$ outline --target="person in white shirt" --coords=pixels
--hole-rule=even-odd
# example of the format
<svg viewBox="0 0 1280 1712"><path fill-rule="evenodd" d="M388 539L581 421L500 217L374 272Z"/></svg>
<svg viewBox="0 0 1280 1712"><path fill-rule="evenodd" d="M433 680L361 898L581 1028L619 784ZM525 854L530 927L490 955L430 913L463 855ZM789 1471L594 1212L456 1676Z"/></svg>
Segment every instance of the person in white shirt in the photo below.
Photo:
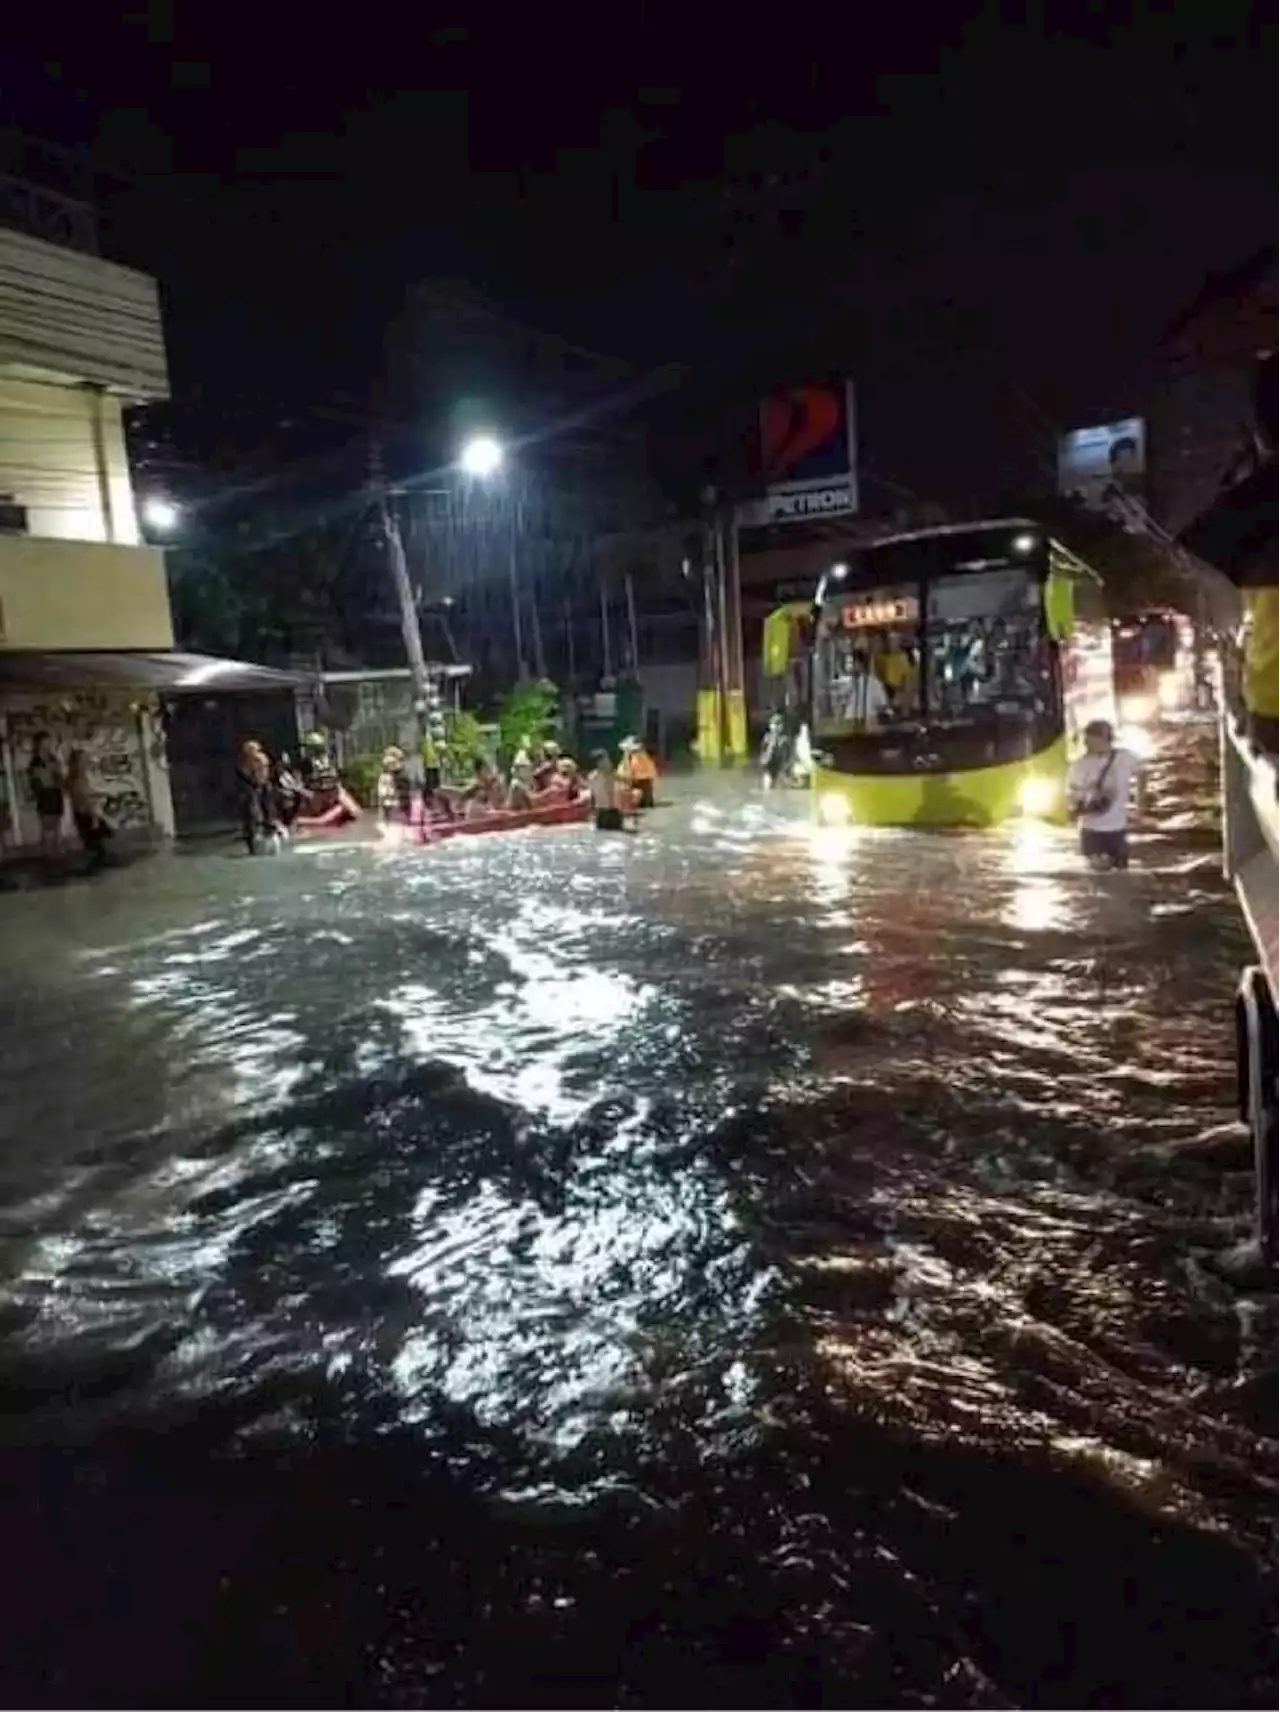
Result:
<svg viewBox="0 0 1280 1712"><path fill-rule="evenodd" d="M850 665L850 674L844 685L844 717L868 727L878 728L890 703L890 697L880 679L870 667L864 656L855 652Z"/></svg>
<svg viewBox="0 0 1280 1712"><path fill-rule="evenodd" d="M1133 784L1142 763L1134 752L1116 745L1114 730L1108 722L1101 720L1091 722L1085 729L1085 752L1070 766L1067 782L1067 810L1080 821L1081 852L1094 868L1127 869L1129 860L1128 837L1129 803Z"/></svg>

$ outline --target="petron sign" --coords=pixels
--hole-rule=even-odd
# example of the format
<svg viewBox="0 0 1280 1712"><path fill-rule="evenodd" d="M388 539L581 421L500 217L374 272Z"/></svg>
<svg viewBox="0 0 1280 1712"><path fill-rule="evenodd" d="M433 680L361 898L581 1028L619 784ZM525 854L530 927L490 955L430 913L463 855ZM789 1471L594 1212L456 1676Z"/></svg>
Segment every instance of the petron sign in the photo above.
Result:
<svg viewBox="0 0 1280 1712"><path fill-rule="evenodd" d="M809 520L857 513L858 497L855 446L855 406L853 384L846 379L788 387L766 398L760 409L760 470L765 496L741 507L738 520L749 527Z"/></svg>

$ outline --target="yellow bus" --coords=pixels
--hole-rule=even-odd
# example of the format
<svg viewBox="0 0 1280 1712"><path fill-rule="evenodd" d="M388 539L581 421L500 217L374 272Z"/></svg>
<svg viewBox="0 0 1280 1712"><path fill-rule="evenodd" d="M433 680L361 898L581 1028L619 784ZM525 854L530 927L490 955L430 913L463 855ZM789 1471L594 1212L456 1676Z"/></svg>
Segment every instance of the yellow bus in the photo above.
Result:
<svg viewBox="0 0 1280 1712"><path fill-rule="evenodd" d="M803 633L816 806L823 821L878 826L988 826L1018 815L1057 820L1065 813L1065 776L1075 737L1091 718L1115 719L1110 633L1096 576L1033 521L1015 518L928 529L883 539L834 562L820 579Z"/></svg>

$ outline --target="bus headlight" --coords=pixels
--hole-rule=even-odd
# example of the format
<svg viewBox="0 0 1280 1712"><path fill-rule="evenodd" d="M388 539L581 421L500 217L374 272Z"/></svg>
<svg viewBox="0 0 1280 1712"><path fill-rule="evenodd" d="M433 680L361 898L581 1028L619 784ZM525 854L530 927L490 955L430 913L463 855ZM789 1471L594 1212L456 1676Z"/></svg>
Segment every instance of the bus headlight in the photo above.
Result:
<svg viewBox="0 0 1280 1712"><path fill-rule="evenodd" d="M1174 711L1179 706L1181 688L1178 674L1171 672L1161 675L1158 686L1158 703L1161 710Z"/></svg>
<svg viewBox="0 0 1280 1712"><path fill-rule="evenodd" d="M844 826L849 824L852 819L852 810L847 798L839 792L828 792L819 797L817 805L819 820L826 826Z"/></svg>
<svg viewBox="0 0 1280 1712"><path fill-rule="evenodd" d="M1119 746L1129 750L1142 761L1148 759L1153 751L1153 741L1150 731L1140 726L1133 726L1117 732L1117 742Z"/></svg>
<svg viewBox="0 0 1280 1712"><path fill-rule="evenodd" d="M1051 814L1057 805L1059 794L1057 782L1053 779L1040 776L1031 776L1022 781L1018 790L1018 801L1021 811L1028 816L1041 817Z"/></svg>
<svg viewBox="0 0 1280 1712"><path fill-rule="evenodd" d="M1153 720L1158 710L1157 697L1143 694L1124 697L1120 702L1119 713L1122 721L1131 725L1145 725Z"/></svg>

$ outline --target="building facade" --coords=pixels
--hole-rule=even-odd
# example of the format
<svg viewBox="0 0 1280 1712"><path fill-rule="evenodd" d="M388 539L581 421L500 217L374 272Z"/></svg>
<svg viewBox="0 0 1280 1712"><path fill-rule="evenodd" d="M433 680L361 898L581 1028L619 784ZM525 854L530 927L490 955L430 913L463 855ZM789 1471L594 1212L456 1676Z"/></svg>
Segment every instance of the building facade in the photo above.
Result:
<svg viewBox="0 0 1280 1712"><path fill-rule="evenodd" d="M47 732L64 762L72 747L83 750L107 815L120 830L169 835L174 824L160 703L117 671L96 672L73 664L81 656L109 658L126 651L171 652L174 641L163 553L143 541L125 446L124 411L131 405L168 396L168 374L156 283L134 270L27 233L0 228L0 760L0 834L6 847L25 846L39 836L26 775L35 737Z"/></svg>
<svg viewBox="0 0 1280 1712"><path fill-rule="evenodd" d="M1277 260L1274 246L1260 251L1230 273L1211 280L1192 306L1166 331L1160 346L1161 372L1148 406L1151 423L1152 454L1150 510L1160 525L1176 536L1211 506L1251 454L1258 423L1275 414L1275 371L1259 367L1259 358L1274 350L1277 296Z"/></svg>

